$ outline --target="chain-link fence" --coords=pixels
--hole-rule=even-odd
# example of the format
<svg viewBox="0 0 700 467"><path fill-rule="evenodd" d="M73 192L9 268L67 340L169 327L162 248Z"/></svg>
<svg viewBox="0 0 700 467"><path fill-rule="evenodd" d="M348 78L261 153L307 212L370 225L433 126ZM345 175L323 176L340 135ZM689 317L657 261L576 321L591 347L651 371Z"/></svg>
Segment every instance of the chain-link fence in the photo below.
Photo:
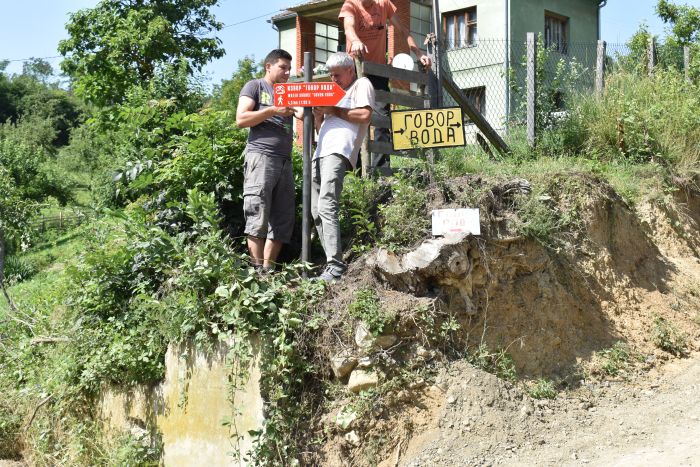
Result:
<svg viewBox="0 0 700 467"><path fill-rule="evenodd" d="M603 90L604 74L624 70L646 76L661 68L674 68L691 73L690 49L672 44L657 45L651 41L639 44L606 44L601 41L589 43L565 43L545 44L540 35L528 45L527 41L514 41L479 39L470 44L455 46L445 42L439 48L440 52L441 72L450 77L464 93L468 99L484 116L491 126L504 136L510 129L526 125L528 113L528 96L534 107L534 126L539 129L551 127L561 120L573 98L578 95L589 95ZM443 88L442 93L442 106L457 105L455 100ZM467 124L467 135L474 139L478 130L472 125ZM528 72L528 46L535 52ZM528 92L528 79L536 83L534 95Z"/></svg>

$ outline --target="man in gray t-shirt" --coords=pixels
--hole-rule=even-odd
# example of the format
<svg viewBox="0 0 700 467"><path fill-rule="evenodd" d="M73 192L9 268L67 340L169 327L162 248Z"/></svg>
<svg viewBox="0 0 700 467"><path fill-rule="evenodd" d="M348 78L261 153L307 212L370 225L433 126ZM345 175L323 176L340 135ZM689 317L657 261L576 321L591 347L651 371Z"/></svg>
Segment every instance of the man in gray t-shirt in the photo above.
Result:
<svg viewBox="0 0 700 467"><path fill-rule="evenodd" d="M245 231L252 263L256 269L271 270L284 243L288 243L292 236L295 214L295 198L291 156L293 135L293 116L301 117L301 111L288 107L278 107L273 104L273 84L288 82L292 56L284 50L276 49L269 53L264 61L265 75L262 79L250 80L241 90L236 115L236 122L239 128L250 128L245 154L244 171L243 205L246 224Z"/></svg>

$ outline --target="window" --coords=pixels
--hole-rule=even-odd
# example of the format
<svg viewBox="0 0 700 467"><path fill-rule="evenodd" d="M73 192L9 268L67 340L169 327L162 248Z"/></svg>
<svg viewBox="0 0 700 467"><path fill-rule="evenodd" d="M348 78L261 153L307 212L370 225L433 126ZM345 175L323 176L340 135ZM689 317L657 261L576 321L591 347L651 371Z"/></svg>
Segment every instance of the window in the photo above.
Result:
<svg viewBox="0 0 700 467"><path fill-rule="evenodd" d="M456 12L451 12L443 15L443 36L448 49L471 46L475 46L477 42L477 11L475 6L467 9Z"/></svg>
<svg viewBox="0 0 700 467"><path fill-rule="evenodd" d="M340 36L340 32L338 26L329 25L322 23L316 23L315 28L315 54L314 56L316 64L325 64L329 55L338 51L339 50Z"/></svg>
<svg viewBox="0 0 700 467"><path fill-rule="evenodd" d="M478 87L463 89L463 91L466 96L468 100L482 115L486 115L486 88L483 86Z"/></svg>
<svg viewBox="0 0 700 467"><path fill-rule="evenodd" d="M424 51L426 50L425 39L428 33L431 32L432 14L432 9L430 5L423 4L416 1L410 1L410 33L419 48Z"/></svg>
<svg viewBox="0 0 700 467"><path fill-rule="evenodd" d="M568 18L546 11L545 14L544 44L546 48L551 49L563 54L567 54L567 38Z"/></svg>

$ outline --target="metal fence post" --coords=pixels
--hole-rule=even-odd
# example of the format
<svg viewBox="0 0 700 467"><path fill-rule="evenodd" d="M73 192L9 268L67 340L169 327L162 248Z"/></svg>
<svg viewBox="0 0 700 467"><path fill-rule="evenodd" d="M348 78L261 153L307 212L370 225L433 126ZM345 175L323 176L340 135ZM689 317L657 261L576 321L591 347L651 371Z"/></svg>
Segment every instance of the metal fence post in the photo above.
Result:
<svg viewBox="0 0 700 467"><path fill-rule="evenodd" d="M537 43L535 33L529 32L526 37L527 49L527 140L530 147L534 148L536 144L536 99L537 93L536 70Z"/></svg>
<svg viewBox="0 0 700 467"><path fill-rule="evenodd" d="M688 46L684 46L684 69L686 81L689 82L691 81L690 76L690 47Z"/></svg>
<svg viewBox="0 0 700 467"><path fill-rule="evenodd" d="M432 58L433 62L433 69L435 77L435 81L431 84L436 85L431 91L431 101L438 107L441 107L443 103L443 99L441 81L441 76L442 72L441 67L441 54L442 52L440 48L442 45L440 41L442 40L441 33L442 28L441 23L439 0L433 0L432 11L432 16L434 31L433 54ZM433 91L435 93L435 97L432 96Z"/></svg>
<svg viewBox="0 0 700 467"><path fill-rule="evenodd" d="M602 96L604 87L605 60L606 52L606 42L602 40L598 40L597 47L596 75L595 87L596 95L599 99Z"/></svg>
<svg viewBox="0 0 700 467"><path fill-rule="evenodd" d="M656 42L654 37L650 37L648 41L648 46L647 50L648 56L648 73L649 77L654 77L654 70L656 63Z"/></svg>
<svg viewBox="0 0 700 467"><path fill-rule="evenodd" d="M311 107L305 107L303 117L303 177L302 210L302 242L301 261L305 264L309 263L311 237L311 173L311 163L314 122ZM304 77L306 82L311 82L313 78L312 58L310 52L304 52ZM302 275L306 278L307 274L305 270Z"/></svg>

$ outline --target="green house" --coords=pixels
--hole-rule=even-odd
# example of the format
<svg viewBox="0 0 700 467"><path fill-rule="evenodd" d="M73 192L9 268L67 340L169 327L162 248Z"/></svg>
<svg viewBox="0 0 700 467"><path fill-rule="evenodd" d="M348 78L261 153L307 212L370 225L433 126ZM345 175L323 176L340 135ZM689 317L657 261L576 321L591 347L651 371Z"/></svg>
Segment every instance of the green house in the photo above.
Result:
<svg viewBox="0 0 700 467"><path fill-rule="evenodd" d="M591 70L595 62L596 43L600 35L600 12L608 0L439 0L439 29L443 67L495 128L504 131L506 121L517 105L517 80L523 73L522 63L525 50L526 33L531 32L541 34L543 44L550 52L550 60L573 61L582 69ZM304 52L312 52L315 67L323 65L329 53L345 49L344 29L337 19L343 0L313 0L294 6L273 17L270 22L279 33L279 45L293 55L293 70L300 70ZM427 34L436 29L433 23L432 0L393 0L401 21L410 28L411 33L418 44L423 44ZM406 44L389 27L388 36L388 62L398 53L408 51Z"/></svg>

